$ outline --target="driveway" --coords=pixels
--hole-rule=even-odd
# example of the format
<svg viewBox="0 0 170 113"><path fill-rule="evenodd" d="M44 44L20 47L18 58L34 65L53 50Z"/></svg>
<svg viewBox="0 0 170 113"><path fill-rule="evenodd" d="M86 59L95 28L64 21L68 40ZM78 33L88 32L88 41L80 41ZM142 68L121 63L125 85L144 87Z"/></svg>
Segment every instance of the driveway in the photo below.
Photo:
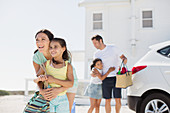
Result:
<svg viewBox="0 0 170 113"><path fill-rule="evenodd" d="M22 113L25 106L28 100L31 96L27 97L26 97L22 95L12 95L8 96L0 96L0 113ZM89 106L89 100L88 98L76 97L75 102L76 100L76 113L87 113ZM127 105L123 105L121 109L121 113L136 113L128 109ZM100 113L105 113L105 109L103 103L104 100L102 100L102 103L100 109ZM112 113L115 113L115 107L116 106L112 105Z"/></svg>

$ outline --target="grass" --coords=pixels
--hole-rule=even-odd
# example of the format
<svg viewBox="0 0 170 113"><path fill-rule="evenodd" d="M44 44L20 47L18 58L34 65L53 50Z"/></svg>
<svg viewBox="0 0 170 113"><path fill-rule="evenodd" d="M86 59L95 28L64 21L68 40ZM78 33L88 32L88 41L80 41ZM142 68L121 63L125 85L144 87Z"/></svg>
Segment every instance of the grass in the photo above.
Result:
<svg viewBox="0 0 170 113"><path fill-rule="evenodd" d="M0 90L0 96L9 95L9 92L4 90Z"/></svg>
<svg viewBox="0 0 170 113"><path fill-rule="evenodd" d="M10 91L0 90L0 96L11 95L24 95L24 91ZM34 94L35 91L29 91L28 93L30 94L28 95L33 94Z"/></svg>

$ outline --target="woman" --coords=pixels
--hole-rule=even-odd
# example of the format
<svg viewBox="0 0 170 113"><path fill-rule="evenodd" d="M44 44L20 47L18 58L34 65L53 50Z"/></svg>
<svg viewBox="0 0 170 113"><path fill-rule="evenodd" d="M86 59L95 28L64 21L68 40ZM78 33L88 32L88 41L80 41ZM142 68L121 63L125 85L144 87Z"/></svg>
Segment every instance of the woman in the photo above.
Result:
<svg viewBox="0 0 170 113"><path fill-rule="evenodd" d="M36 80L38 82L42 81L47 81L49 86L50 87L59 88L57 87L62 87L61 84L64 87L68 88L73 86L74 81L72 65L68 62L69 57L68 55L66 43L64 39L58 38L54 38L50 43L50 47L49 51L52 57L52 59L50 60L46 60L48 61L44 63L46 68L47 75L42 75L45 73L43 72L42 71ZM50 102L50 112L61 113L68 113L70 112L69 108L69 104L68 99L66 95L66 90L58 94L56 98L52 99Z"/></svg>
<svg viewBox="0 0 170 113"><path fill-rule="evenodd" d="M41 64L47 61L48 59L49 61L52 57L49 52L49 46L50 42L54 37L54 35L48 30L47 29L43 29L43 30L38 31L35 36L37 48L38 48L35 52L34 56L33 57L33 64L37 75L38 75L40 71L41 72L40 64ZM41 88L40 90L40 94L42 94L42 95L45 99L50 100L54 99L57 95L55 95L63 91L67 89L63 87L58 88L54 88L42 89L42 83L39 83L39 87ZM77 87L77 79L74 67L73 69L74 80L74 84L72 88L68 89L68 92L66 93L68 98L69 102L70 113L71 113L71 111L72 105L74 100ZM63 83L57 83L59 84L64 85ZM71 57L70 58L70 64L71 62ZM72 55L70 53L69 56L71 56Z"/></svg>

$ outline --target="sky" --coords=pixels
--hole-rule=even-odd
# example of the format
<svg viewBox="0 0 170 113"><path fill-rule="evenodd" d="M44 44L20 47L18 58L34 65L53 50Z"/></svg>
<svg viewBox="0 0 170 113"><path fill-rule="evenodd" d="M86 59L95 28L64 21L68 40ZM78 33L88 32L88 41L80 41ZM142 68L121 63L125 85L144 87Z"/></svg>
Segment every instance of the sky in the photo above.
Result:
<svg viewBox="0 0 170 113"><path fill-rule="evenodd" d="M36 48L35 41L35 35L37 31L44 28L49 30L56 36L62 37L66 40L69 50L74 51L80 50L84 50L84 40L85 34L84 36L85 28L85 11L84 7L78 7L79 0L0 0L0 49L1 53L0 58L1 58L0 73L0 90L25 90L25 78L31 78L35 77L35 74L32 62L33 53ZM29 86L30 89L34 87L35 83L30 83Z"/></svg>

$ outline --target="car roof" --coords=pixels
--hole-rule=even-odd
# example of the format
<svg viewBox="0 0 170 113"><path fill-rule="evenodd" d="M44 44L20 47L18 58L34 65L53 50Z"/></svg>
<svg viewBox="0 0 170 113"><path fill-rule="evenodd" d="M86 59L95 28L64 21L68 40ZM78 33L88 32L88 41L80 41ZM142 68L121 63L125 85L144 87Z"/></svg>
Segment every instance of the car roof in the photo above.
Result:
<svg viewBox="0 0 170 113"><path fill-rule="evenodd" d="M170 45L170 41L167 41L159 43L149 46L150 49L157 49L155 50L160 49L162 48Z"/></svg>

